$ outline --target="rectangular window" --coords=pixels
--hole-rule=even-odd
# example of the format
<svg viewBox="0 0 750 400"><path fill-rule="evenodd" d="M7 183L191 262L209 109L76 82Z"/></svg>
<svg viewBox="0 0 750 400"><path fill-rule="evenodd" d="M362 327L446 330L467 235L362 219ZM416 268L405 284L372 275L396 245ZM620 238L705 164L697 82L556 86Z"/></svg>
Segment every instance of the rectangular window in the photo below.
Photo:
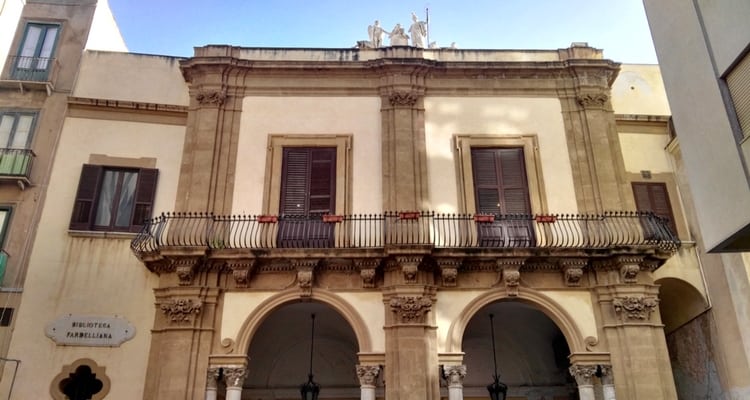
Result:
<svg viewBox="0 0 750 400"><path fill-rule="evenodd" d="M6 111L0 110L0 175L15 176L29 176L33 155L30 149L34 128L36 116L36 112Z"/></svg>
<svg viewBox="0 0 750 400"><path fill-rule="evenodd" d="M481 214L492 214L496 216L495 221L488 223L478 223L479 245L489 247L523 247L530 246L534 243L533 226L530 215L531 211L527 179L524 162L524 150L520 146L510 148L472 148L471 153L476 213Z"/></svg>
<svg viewBox="0 0 750 400"><path fill-rule="evenodd" d="M726 81L739 123L745 137L750 136L750 53L747 53L732 69L726 76Z"/></svg>
<svg viewBox="0 0 750 400"><path fill-rule="evenodd" d="M12 209L10 206L0 206L0 249L2 249L0 252L0 286L3 286L4 281L4 277L6 270L8 258L8 254L4 249L5 240L10 220Z"/></svg>
<svg viewBox="0 0 750 400"><path fill-rule="evenodd" d="M2 307L4 308L0 308L0 327L6 327L10 326L14 312L14 308L8 308Z"/></svg>
<svg viewBox="0 0 750 400"><path fill-rule="evenodd" d="M55 24L27 23L23 40L19 49L14 68L13 75L15 79L39 81L47 80L48 72L53 60L52 57L54 52L60 27L59 25Z"/></svg>
<svg viewBox="0 0 750 400"><path fill-rule="evenodd" d="M278 247L331 247L333 238L333 226L322 221L322 215L334 213L335 205L336 148L330 147L284 147L283 152L280 202L279 209L280 219Z"/></svg>
<svg viewBox="0 0 750 400"><path fill-rule="evenodd" d="M82 170L70 226L70 230L88 230L134 232L140 230L145 220L151 216L158 174L157 170L143 168L139 169L110 167L95 165L85 164Z"/></svg>
<svg viewBox="0 0 750 400"><path fill-rule="evenodd" d="M665 183L655 182L633 182L632 185L637 211L653 212L656 216L664 218L668 221L668 225L672 233L676 234L677 230L668 194L667 188Z"/></svg>

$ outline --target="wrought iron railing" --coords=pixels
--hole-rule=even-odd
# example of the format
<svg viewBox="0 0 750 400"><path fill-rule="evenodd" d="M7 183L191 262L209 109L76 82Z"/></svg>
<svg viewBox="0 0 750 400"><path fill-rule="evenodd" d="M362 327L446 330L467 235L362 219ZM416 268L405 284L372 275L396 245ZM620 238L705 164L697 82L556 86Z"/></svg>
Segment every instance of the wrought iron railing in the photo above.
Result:
<svg viewBox="0 0 750 400"><path fill-rule="evenodd" d="M146 222L142 230L131 243L131 247L138 256L167 247L203 247L219 249L330 248L344 249L363 248L382 248L390 246L419 245L442 248L540 248L602 249L623 246L650 246L670 251L679 247L679 241L669 229L666 220L651 213L635 212L611 212L600 215L492 215L444 214L424 212L388 212L381 214L302 216L272 216L254 215L220 216L204 213L165 213Z"/></svg>
<svg viewBox="0 0 750 400"><path fill-rule="evenodd" d="M10 78L13 80L28 82L53 82L59 70L59 63L56 58L33 57L17 56L10 56L9 60L11 67Z"/></svg>
<svg viewBox="0 0 750 400"><path fill-rule="evenodd" d="M0 177L22 177L28 179L30 176L32 166L35 155L33 151L29 149L22 149L0 148Z"/></svg>

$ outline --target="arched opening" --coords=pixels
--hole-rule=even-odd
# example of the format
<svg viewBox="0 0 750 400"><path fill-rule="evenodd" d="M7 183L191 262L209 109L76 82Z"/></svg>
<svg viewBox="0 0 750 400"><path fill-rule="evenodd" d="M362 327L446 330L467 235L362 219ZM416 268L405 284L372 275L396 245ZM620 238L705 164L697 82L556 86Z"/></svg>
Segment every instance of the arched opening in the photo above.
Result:
<svg viewBox="0 0 750 400"><path fill-rule="evenodd" d="M243 398L260 399L300 399L299 386L307 381L310 364L311 334L311 314L315 313L315 325L312 360L312 370L315 382L321 386L319 399L358 399L360 395L359 381L356 374L359 346L355 332L346 320L329 305L313 301L303 302L287 303L277 308L266 317L254 333L249 346L248 354L249 360L246 377L243 388Z"/></svg>
<svg viewBox="0 0 750 400"><path fill-rule="evenodd" d="M464 353L464 363L467 367L467 374L464 380L464 395L466 399L487 399L486 386L491 383L494 372L492 342L489 314L494 314L494 330L498 373L501 381L509 386L508 399L577 399L577 387L573 378L568 373L570 349L563 333L549 317L535 307L521 302L509 300L501 300L486 305L475 313L467 325L462 338L462 349Z"/></svg>
<svg viewBox="0 0 750 400"><path fill-rule="evenodd" d="M722 389L719 379L711 336L712 332L711 326L712 322L707 302L698 290L688 282L677 278L663 278L655 282L660 285L659 304L660 314L665 327L665 333L675 384L679 398L688 398L693 397L697 394L704 394L708 396L712 393L720 393Z"/></svg>

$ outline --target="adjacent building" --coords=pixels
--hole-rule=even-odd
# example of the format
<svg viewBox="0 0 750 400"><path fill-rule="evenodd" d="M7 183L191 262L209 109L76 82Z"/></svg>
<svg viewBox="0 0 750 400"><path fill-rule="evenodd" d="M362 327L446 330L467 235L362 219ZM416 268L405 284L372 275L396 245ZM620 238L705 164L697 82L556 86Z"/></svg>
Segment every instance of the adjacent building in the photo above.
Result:
<svg viewBox="0 0 750 400"><path fill-rule="evenodd" d="M12 335L0 385L0 395L16 399L298 399L301 383L319 383L320 399L486 399L488 383L503 382L511 399L675 399L684 386L726 392L724 360L732 355L728 348L684 355L689 342L711 350L717 341L702 334L715 329L692 197L687 194L681 152L657 66L618 64L583 42L558 50L492 50L426 49L410 46L371 47L366 41L350 49L249 48L217 45L198 47L190 59L86 49L97 21L110 21L105 3L29 2L17 11L19 23L4 66L0 103L15 122L32 115L36 134L31 151L18 153L9 143L14 162L29 153L35 162L30 176L15 176L6 189L19 198L6 201L12 213L5 247L19 275ZM76 31L81 46L55 76L22 66L26 37L37 27L61 36ZM34 63L67 55L57 47L46 50L42 40ZM34 229L27 236L15 239L24 206L37 213L19 226ZM27 248L25 264L14 264L13 239ZM59 27L33 12L59 10ZM40 131L42 113L52 128ZM32 75L11 80L18 69Z"/></svg>

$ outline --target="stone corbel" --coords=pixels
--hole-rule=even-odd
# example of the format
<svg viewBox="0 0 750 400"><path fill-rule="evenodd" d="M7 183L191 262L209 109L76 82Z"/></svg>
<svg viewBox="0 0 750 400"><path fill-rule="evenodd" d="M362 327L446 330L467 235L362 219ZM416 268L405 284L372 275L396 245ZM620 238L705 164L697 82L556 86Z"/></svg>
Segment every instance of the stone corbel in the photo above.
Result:
<svg viewBox="0 0 750 400"><path fill-rule="evenodd" d="M236 260L228 261L226 265L232 272L233 277L238 288L248 288L250 278L255 266L255 260L245 259L247 260Z"/></svg>
<svg viewBox="0 0 750 400"><path fill-rule="evenodd" d="M401 323L412 323L416 324L425 323L425 314L430 311L433 303L431 298L428 296L397 296L390 299L389 305L393 313L397 314L398 318Z"/></svg>
<svg viewBox="0 0 750 400"><path fill-rule="evenodd" d="M401 270L403 274L404 280L407 283L417 283L418 272L419 266L422 261L422 256L397 256L396 259L397 263L401 266Z"/></svg>
<svg viewBox="0 0 750 400"><path fill-rule="evenodd" d="M436 261L441 272L442 284L446 287L455 287L457 284L457 277L458 269L461 264L461 260L454 258L440 258L436 260Z"/></svg>
<svg viewBox="0 0 750 400"><path fill-rule="evenodd" d="M655 297L641 297L630 296L626 297L615 297L613 300L613 305L615 313L619 314L624 321L632 320L637 321L645 321L650 320L651 315L658 305L659 300Z"/></svg>
<svg viewBox="0 0 750 400"><path fill-rule="evenodd" d="M313 276L314 269L317 265L319 260L315 259L300 259L292 261L292 265L297 270L297 283L302 292L301 297L310 297L312 294Z"/></svg>
<svg viewBox="0 0 750 400"><path fill-rule="evenodd" d="M160 304L160 308L170 323L192 323L194 319L202 310L202 301L185 298L174 298Z"/></svg>
<svg viewBox="0 0 750 400"><path fill-rule="evenodd" d="M190 257L177 257L171 259L172 268L174 271L178 278L178 284L181 286L190 286L193 282L194 275L197 268L197 264L202 260L200 258Z"/></svg>
<svg viewBox="0 0 750 400"><path fill-rule="evenodd" d="M380 262L380 259L366 258L364 259L355 259L354 262L355 267L360 271L360 275L362 279L362 288L375 288L375 279L378 266Z"/></svg>
<svg viewBox="0 0 750 400"><path fill-rule="evenodd" d="M356 365L356 373L359 379L360 385L364 387L372 387L374 388L377 384L377 378L380 372L380 365Z"/></svg>
<svg viewBox="0 0 750 400"><path fill-rule="evenodd" d="M520 282L520 269L526 260L523 258L501 258L496 261L497 265L501 272L504 283L509 296L518 296L518 289Z"/></svg>
<svg viewBox="0 0 750 400"><path fill-rule="evenodd" d="M622 283L631 284L637 283L637 277L640 270L640 264L643 262L644 258L643 256L618 256L615 260L620 272L620 276Z"/></svg>
<svg viewBox="0 0 750 400"><path fill-rule="evenodd" d="M583 275L583 270L589 260L581 258L573 258L571 259L564 259L560 260L559 264L564 272L564 279L566 286L572 287L576 287L581 286L581 282Z"/></svg>

